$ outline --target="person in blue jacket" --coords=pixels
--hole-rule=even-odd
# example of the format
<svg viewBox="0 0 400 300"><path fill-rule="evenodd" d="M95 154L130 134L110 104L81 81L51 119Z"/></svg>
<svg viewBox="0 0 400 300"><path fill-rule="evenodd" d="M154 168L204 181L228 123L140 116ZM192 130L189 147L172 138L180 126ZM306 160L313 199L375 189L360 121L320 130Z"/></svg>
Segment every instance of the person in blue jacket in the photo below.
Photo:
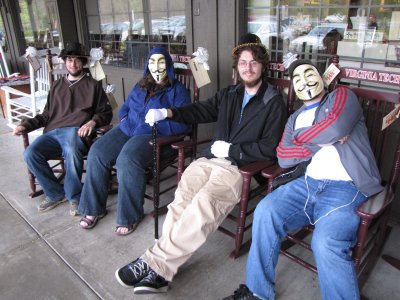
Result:
<svg viewBox="0 0 400 300"><path fill-rule="evenodd" d="M134 231L144 215L143 209L146 180L145 170L153 165L153 150L149 143L152 137L151 133L152 129L145 121L145 117L149 109L156 109L180 106L190 103L190 95L185 86L175 79L173 63L170 54L163 48L154 48L148 53L143 78L136 84L119 111L119 117L120 123L93 144L88 155L86 176L78 210L82 217L79 224L84 229L91 229L97 224L98 220L106 215L106 205L111 168L115 165L117 171L118 187L118 200L116 221L117 225L115 232L119 235L126 235ZM158 136L178 135L190 131L188 125L170 120L158 122L157 131ZM162 155L169 155L170 146L162 150Z"/></svg>

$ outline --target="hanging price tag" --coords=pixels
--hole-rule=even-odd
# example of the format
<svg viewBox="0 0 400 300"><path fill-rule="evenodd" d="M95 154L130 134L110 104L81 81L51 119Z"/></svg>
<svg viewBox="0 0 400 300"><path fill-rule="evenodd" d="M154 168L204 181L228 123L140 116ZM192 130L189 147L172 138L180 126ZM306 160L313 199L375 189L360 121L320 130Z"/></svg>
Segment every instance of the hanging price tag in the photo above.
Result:
<svg viewBox="0 0 400 300"><path fill-rule="evenodd" d="M382 125L382 130L383 130L389 126L399 118L400 110L400 104L396 104L394 109L387 115L383 118Z"/></svg>
<svg viewBox="0 0 400 300"><path fill-rule="evenodd" d="M98 81L102 80L105 78L105 74L102 67L100 62L96 60L93 66L91 64L89 67L90 72L93 78L97 80Z"/></svg>
<svg viewBox="0 0 400 300"><path fill-rule="evenodd" d="M340 70L336 65L332 64L329 64L331 65L327 68L322 77L326 88L327 87L329 86L329 85L336 77L340 72Z"/></svg>
<svg viewBox="0 0 400 300"><path fill-rule="evenodd" d="M41 67L40 63L37 57L35 56L27 55L26 58L27 60L30 64L36 73Z"/></svg>
<svg viewBox="0 0 400 300"><path fill-rule="evenodd" d="M189 61L189 65L192 72L197 85L199 88L211 82L210 78L207 71L202 64L197 62L196 58L194 58Z"/></svg>

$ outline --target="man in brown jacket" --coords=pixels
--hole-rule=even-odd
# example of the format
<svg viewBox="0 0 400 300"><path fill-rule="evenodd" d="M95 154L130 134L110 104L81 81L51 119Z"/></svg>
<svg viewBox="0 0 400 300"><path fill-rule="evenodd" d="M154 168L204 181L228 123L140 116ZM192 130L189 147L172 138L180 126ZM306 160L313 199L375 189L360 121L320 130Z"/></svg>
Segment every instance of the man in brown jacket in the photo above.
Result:
<svg viewBox="0 0 400 300"><path fill-rule="evenodd" d="M14 130L14 135L20 135L24 132L29 132L44 126L43 134L34 140L24 152L24 159L31 171L36 177L43 189L45 198L38 207L38 212L45 212L68 200L70 204L70 213L73 217L78 214L77 209L79 203L82 186L81 180L83 167L83 155L87 153L88 147L84 140L94 132L94 128L109 124L112 119L112 110L101 84L84 72L83 67L88 61L88 56L80 43L72 43L62 50L59 56L64 60L68 75L54 82L50 90L44 111L33 118L25 119ZM61 156L64 158L66 172L63 185L57 180L47 161Z"/></svg>

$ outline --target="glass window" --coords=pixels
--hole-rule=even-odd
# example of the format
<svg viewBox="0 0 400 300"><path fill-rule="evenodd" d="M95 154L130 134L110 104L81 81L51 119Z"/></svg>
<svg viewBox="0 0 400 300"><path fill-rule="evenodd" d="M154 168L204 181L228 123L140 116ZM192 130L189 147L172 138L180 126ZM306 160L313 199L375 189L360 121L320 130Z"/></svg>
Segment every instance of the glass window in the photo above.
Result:
<svg viewBox="0 0 400 300"><path fill-rule="evenodd" d="M46 6L46 0L34 0L30 1L20 0L18 2L20 9L20 17L26 46L32 46L38 49L42 49L57 46L59 41L59 25L57 21L57 12L56 7L50 5ZM52 20L55 20L50 23L50 17L53 16Z"/></svg>
<svg viewBox="0 0 400 300"><path fill-rule="evenodd" d="M6 38L4 24L2 16L0 14L0 43L3 47L3 50L6 51L8 50L7 40Z"/></svg>
<svg viewBox="0 0 400 300"><path fill-rule="evenodd" d="M383 1L379 0L325 0L321 1L311 0L300 1L296 0L271 0L270 2L261 0L248 0L246 8L247 20L247 31L257 34L265 45L270 49L271 60L281 62L287 53L297 53L300 58L312 59L321 71L325 70L330 57L335 54L339 54L341 61L346 60L358 61L361 65L367 63L386 63L397 58L396 54L400 45L400 4L398 0Z"/></svg>
<svg viewBox="0 0 400 300"><path fill-rule="evenodd" d="M92 0L86 2L87 18L89 30L89 43L91 48L96 47L102 47L105 54L105 63L111 64L117 66L142 69L145 57L150 49L155 46L162 46L167 48L171 53L182 54L186 54L186 37L185 0Z"/></svg>

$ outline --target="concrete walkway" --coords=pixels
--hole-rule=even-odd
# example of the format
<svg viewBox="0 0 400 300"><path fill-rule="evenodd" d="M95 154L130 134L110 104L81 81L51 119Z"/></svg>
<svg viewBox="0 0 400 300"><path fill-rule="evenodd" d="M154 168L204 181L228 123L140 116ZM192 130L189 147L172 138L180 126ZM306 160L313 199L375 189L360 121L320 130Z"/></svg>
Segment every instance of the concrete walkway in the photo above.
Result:
<svg viewBox="0 0 400 300"><path fill-rule="evenodd" d="M110 195L108 203L108 215L92 230L82 230L78 225L79 217L69 217L69 204L64 204L46 213L37 213L37 205L44 199L44 195L33 199L28 198L29 190L25 165L22 159L23 148L21 139L12 135L4 120L0 118L0 224L1 232L0 255L0 299L179 299L220 299L232 293L245 279L245 267L247 255L234 260L227 256L233 248L233 240L217 231L182 268L172 283L168 293L163 295L135 296L132 290L121 287L114 277L115 270L141 255L145 249L154 242L153 218L146 217L135 232L125 237L119 237L114 233L115 225L116 195ZM290 262L287 258L281 256L278 265L276 286L278 299L292 300L297 299L320 299L318 281L314 274ZM362 292L369 299L400 299L400 272L380 259ZM383 252L400 258L400 224L392 219L393 229ZM146 200L146 212L152 208ZM160 220L160 228L163 221L163 216Z"/></svg>

